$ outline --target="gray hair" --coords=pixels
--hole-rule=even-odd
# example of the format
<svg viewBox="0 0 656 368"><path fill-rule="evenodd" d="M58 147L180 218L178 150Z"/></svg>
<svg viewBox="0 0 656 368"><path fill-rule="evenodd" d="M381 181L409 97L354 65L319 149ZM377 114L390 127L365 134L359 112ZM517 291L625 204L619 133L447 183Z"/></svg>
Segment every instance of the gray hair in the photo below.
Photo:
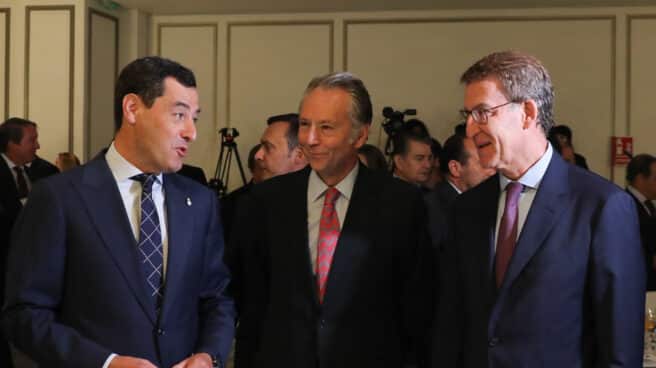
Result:
<svg viewBox="0 0 656 368"><path fill-rule="evenodd" d="M467 69L461 77L460 82L466 85L491 77L497 78L503 87L502 92L510 102L522 102L530 99L536 102L538 109L538 121L546 136L554 125L553 116L553 105L554 93L550 75L541 62L536 58L530 55L515 51L504 51L492 53L486 56Z"/></svg>
<svg viewBox="0 0 656 368"><path fill-rule="evenodd" d="M332 73L312 79L304 92L301 104L307 95L317 88L330 89L340 89L348 93L351 97L351 106L349 114L353 127L354 134L359 131L363 125L370 125L372 121L372 103L368 92L361 79L348 72L338 72Z"/></svg>

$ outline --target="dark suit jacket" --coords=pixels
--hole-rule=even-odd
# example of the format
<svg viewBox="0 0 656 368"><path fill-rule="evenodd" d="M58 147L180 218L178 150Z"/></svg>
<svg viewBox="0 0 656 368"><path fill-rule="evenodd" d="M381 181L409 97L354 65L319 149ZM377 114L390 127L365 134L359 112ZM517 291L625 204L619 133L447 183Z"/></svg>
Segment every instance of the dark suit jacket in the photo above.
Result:
<svg viewBox="0 0 656 368"><path fill-rule="evenodd" d="M4 159L0 156L0 257L0 306L4 299L4 291L6 268L6 259L9 247L9 240L12 227L22 207L13 175ZM32 186L41 179L59 172L55 166L44 160L37 157L26 171Z"/></svg>
<svg viewBox="0 0 656 368"><path fill-rule="evenodd" d="M188 179L175 175L164 175L169 240L165 290L162 308L158 318L151 306L136 254L136 244L119 191L103 155L84 166L45 180L34 187L24 210L15 224L10 255L6 302L1 321L10 341L40 364L50 367L101 367L110 353L142 357L161 367L169 367L196 352L214 354L225 361L233 338L234 310L233 301L222 294L229 281L229 274L222 261L222 237L216 200L213 193Z"/></svg>
<svg viewBox="0 0 656 368"><path fill-rule="evenodd" d="M439 316L434 363L435 367L599 367L642 367L645 292L645 277L635 205L629 196L613 184L585 170L565 163L559 155L554 154L534 199L520 235L502 286L497 290L493 277L495 225L499 194L499 179L496 175L460 196L455 205L454 252L451 259L457 266L452 287L444 290ZM456 363L458 355L463 361Z"/></svg>
<svg viewBox="0 0 656 368"><path fill-rule="evenodd" d="M353 367L402 367L408 345L419 344L427 327L431 288L427 265L429 248L424 222L424 206L418 189L384 174L372 172L361 164L333 260L323 304L319 304L308 244L307 195L309 168L270 179L253 187L236 220L246 228L233 236L239 256L230 263L238 269L235 279L242 291L240 323L237 340L236 367L278 367L301 368L332 367L348 368Z"/></svg>
<svg viewBox="0 0 656 368"><path fill-rule="evenodd" d="M635 202L640 225L640 232L643 249L645 256L645 260L647 272L647 290L651 291L656 290L656 271L653 267L653 258L656 254L656 216L653 217L648 214L642 203L627 189L627 193L633 198Z"/></svg>
<svg viewBox="0 0 656 368"><path fill-rule="evenodd" d="M425 195L425 199L428 213L428 227L434 249L438 252L446 240L448 232L448 228L454 201L458 196L458 192L445 180L439 184L435 190L430 192Z"/></svg>

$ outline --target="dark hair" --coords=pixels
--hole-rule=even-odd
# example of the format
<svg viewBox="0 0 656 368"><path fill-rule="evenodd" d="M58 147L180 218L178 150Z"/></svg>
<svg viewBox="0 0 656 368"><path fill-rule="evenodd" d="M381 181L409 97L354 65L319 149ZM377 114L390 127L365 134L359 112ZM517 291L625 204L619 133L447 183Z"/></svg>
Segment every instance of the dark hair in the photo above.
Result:
<svg viewBox="0 0 656 368"><path fill-rule="evenodd" d="M4 153L6 152L8 143L12 142L19 145L23 137L23 129L30 126L37 127L37 124L29 120L17 117L13 117L8 119L0 125L0 152Z"/></svg>
<svg viewBox="0 0 656 368"><path fill-rule="evenodd" d="M439 141L436 139L432 137L430 137L431 147L431 151L433 155L434 158L438 158L441 153L443 148Z"/></svg>
<svg viewBox="0 0 656 368"><path fill-rule="evenodd" d="M410 141L420 142L426 144L430 147L432 144L431 138L423 134L418 134L411 130L402 129L402 131L393 137L393 155L402 155L404 156L408 153L410 145Z"/></svg>
<svg viewBox="0 0 656 368"><path fill-rule="evenodd" d="M255 168L255 163L256 161L255 156L262 145L259 143L250 149L248 156L247 164L250 171L253 172L254 166Z"/></svg>
<svg viewBox="0 0 656 368"><path fill-rule="evenodd" d="M291 152L294 148L298 147L299 116L298 114L294 113L285 114L272 116L267 119L267 126L277 122L283 122L288 123L288 128L286 133L286 137L288 146L288 150Z"/></svg>
<svg viewBox="0 0 656 368"><path fill-rule="evenodd" d="M429 131L425 123L422 121L418 119L410 119L405 122L405 123L403 127L404 130L410 131L415 134L418 135L430 136Z"/></svg>
<svg viewBox="0 0 656 368"><path fill-rule="evenodd" d="M358 153L366 157L367 167L373 170L387 171L388 167L387 163L383 154L379 148L373 145L369 144L364 144L358 149Z"/></svg>
<svg viewBox="0 0 656 368"><path fill-rule="evenodd" d="M554 123L553 118L553 102L554 94L551 79L547 70L537 58L517 51L504 51L490 54L478 61L465 71L459 80L466 85L492 77L497 79L501 83L503 93L509 102L522 102L530 99L536 102L538 109L538 121L546 137Z"/></svg>
<svg viewBox="0 0 656 368"><path fill-rule="evenodd" d="M348 72L332 73L312 79L306 88L301 105L307 95L317 88L330 89L340 89L348 93L351 97L351 107L349 113L354 132L358 132L363 125L370 125L372 121L373 111L369 93L361 79Z"/></svg>
<svg viewBox="0 0 656 368"><path fill-rule="evenodd" d="M564 125L558 125L553 127L549 133L549 136L553 136L555 138L559 135L565 137L566 141L570 143L572 142L572 140L573 136L572 131L568 126Z"/></svg>
<svg viewBox="0 0 656 368"><path fill-rule="evenodd" d="M633 157L629 163L626 170L626 179L629 183L633 183L638 175L642 175L648 178L651 174L651 165L656 161L656 157L648 154L640 154Z"/></svg>
<svg viewBox="0 0 656 368"><path fill-rule="evenodd" d="M454 127L454 134L460 135L464 137L466 137L466 122L461 122Z"/></svg>
<svg viewBox="0 0 656 368"><path fill-rule="evenodd" d="M131 93L138 95L149 109L156 99L164 94L164 80L170 76L185 87L196 87L196 81L193 72L175 61L155 56L150 56L135 60L126 66L121 72L116 83L114 98L114 112L115 128L117 132L120 128L123 116L122 105L124 96Z"/></svg>
<svg viewBox="0 0 656 368"><path fill-rule="evenodd" d="M440 166L440 171L446 174L450 173L448 165L450 161L454 160L458 162L462 165L466 165L469 158L469 154L465 149L464 141L465 137L459 134L454 134L447 139L444 144L441 155L439 156Z"/></svg>

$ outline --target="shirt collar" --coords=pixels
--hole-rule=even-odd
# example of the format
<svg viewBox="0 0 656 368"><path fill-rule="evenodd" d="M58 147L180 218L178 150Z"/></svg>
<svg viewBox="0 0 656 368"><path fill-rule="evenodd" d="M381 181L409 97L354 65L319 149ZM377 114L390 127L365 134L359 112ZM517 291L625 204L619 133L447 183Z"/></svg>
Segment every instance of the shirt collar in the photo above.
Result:
<svg viewBox="0 0 656 368"><path fill-rule="evenodd" d="M116 149L113 141L105 156L105 158L115 180L119 183L129 180L136 175L144 173L124 158ZM156 183L163 183L163 178L161 173L156 175L157 178Z"/></svg>
<svg viewBox="0 0 656 368"><path fill-rule="evenodd" d="M540 159L533 165L529 169L526 173L516 181L520 183L525 187L537 190L544 176L553 155L553 149L550 143L547 143L547 149ZM508 184L513 181L509 179L502 174L500 174L500 188L503 192Z"/></svg>
<svg viewBox="0 0 656 368"><path fill-rule="evenodd" d="M644 203L647 199L643 194L634 187L630 185L628 185L627 188L638 200L641 204L645 204Z"/></svg>
<svg viewBox="0 0 656 368"><path fill-rule="evenodd" d="M5 161L8 166L10 170L14 170L12 169L17 166L10 158L3 153L0 153L0 154Z"/></svg>
<svg viewBox="0 0 656 368"><path fill-rule="evenodd" d="M328 187L318 175L316 171L312 170L309 177L308 188L308 203L314 202L321 198L328 188ZM359 169L359 162L354 167L335 187L340 193L344 197L348 200L350 200L355 182Z"/></svg>
<svg viewBox="0 0 656 368"><path fill-rule="evenodd" d="M459 195L463 193L462 192L455 184L453 184L450 180L446 179L447 182Z"/></svg>

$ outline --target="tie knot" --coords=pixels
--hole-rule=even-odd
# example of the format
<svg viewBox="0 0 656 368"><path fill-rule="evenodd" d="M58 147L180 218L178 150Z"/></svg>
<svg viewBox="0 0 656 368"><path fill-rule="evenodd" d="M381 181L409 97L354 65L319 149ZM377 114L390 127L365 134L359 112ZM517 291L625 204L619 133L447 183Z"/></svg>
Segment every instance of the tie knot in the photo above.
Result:
<svg viewBox="0 0 656 368"><path fill-rule="evenodd" d="M147 192L151 192L153 183L157 180L157 176L154 174L149 174L144 173L136 175L135 175L130 178L131 179L140 182L142 185L143 191Z"/></svg>
<svg viewBox="0 0 656 368"><path fill-rule="evenodd" d="M24 170L23 170L22 166L14 166L13 170L19 175L22 175Z"/></svg>
<svg viewBox="0 0 656 368"><path fill-rule="evenodd" d="M524 187L521 183L517 182L511 182L506 186L507 196L510 198L516 199L519 198L519 195L522 191Z"/></svg>
<svg viewBox="0 0 656 368"><path fill-rule="evenodd" d="M326 190L325 194L324 205L334 205L336 201L339 197L340 193L336 188L332 187L331 187Z"/></svg>

